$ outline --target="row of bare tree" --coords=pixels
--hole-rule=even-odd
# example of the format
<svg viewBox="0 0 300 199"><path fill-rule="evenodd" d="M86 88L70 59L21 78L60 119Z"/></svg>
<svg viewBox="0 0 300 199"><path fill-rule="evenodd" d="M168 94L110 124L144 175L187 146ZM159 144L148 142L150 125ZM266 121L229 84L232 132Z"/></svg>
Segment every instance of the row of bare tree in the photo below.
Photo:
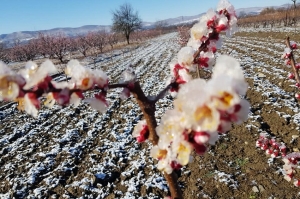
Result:
<svg viewBox="0 0 300 199"><path fill-rule="evenodd" d="M37 38L32 39L25 43L20 41L19 39L15 40L11 46L5 45L4 43L0 43L0 59L6 63L13 62L27 61L41 58L45 58L56 59L63 63L69 60L73 56L97 56L101 53L103 53L105 49L113 49L116 45L120 43L125 42L125 38L120 34L115 33L111 33L104 31L99 31L97 32L91 32L86 35L80 35L76 37L69 37L61 33L54 35L48 35L40 33ZM131 34L131 41L139 42L145 39L148 39L156 36L162 34L162 30L158 29L151 30L137 31Z"/></svg>
<svg viewBox="0 0 300 199"><path fill-rule="evenodd" d="M259 15L247 16L241 16L238 21L238 26L243 27L249 27L260 28L258 27L267 28L267 27L271 28L275 26L296 26L300 18L300 7L296 7L296 0L292 0L294 4L293 6L286 8L277 8L279 9L271 8L264 8Z"/></svg>

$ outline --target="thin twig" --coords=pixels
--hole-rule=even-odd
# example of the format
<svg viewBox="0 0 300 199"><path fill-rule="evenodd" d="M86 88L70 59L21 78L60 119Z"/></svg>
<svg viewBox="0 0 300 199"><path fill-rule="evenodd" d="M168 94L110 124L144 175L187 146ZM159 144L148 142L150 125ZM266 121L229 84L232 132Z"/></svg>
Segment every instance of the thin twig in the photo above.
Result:
<svg viewBox="0 0 300 199"><path fill-rule="evenodd" d="M119 88L123 88L128 87L128 83L120 83L116 84L109 84L108 87L110 89Z"/></svg>
<svg viewBox="0 0 300 199"><path fill-rule="evenodd" d="M150 98L149 101L153 103L155 103L160 99L162 99L169 90L169 89L173 87L178 83L175 82L173 82L171 83L165 87L162 91L160 91L158 95L153 98Z"/></svg>
<svg viewBox="0 0 300 199"><path fill-rule="evenodd" d="M199 79L200 77L200 70L198 65L197 67L197 73Z"/></svg>
<svg viewBox="0 0 300 199"><path fill-rule="evenodd" d="M297 83L300 84L300 78L298 73L298 69L296 67L295 60L293 54L293 49L291 47L290 43L290 39L291 38L287 37L286 42L286 46L291 49L291 51L290 58L289 58L291 63L290 63L292 67L295 77Z"/></svg>

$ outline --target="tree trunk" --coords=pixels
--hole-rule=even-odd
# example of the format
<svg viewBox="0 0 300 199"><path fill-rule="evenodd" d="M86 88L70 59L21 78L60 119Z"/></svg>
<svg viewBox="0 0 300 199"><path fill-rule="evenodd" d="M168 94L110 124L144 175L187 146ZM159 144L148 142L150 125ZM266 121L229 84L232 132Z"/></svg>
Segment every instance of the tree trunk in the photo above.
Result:
<svg viewBox="0 0 300 199"><path fill-rule="evenodd" d="M129 45L129 34L126 34L127 45L128 43Z"/></svg>

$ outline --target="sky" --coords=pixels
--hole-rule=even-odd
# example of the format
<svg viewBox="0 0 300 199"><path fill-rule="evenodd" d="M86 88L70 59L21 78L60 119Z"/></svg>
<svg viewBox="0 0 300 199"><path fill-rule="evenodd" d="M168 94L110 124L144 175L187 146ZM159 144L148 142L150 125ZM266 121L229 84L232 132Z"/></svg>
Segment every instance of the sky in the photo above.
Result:
<svg viewBox="0 0 300 199"><path fill-rule="evenodd" d="M205 12L210 8L215 9L219 1L220 0L0 0L0 34L4 34L21 31L33 31L44 30L61 27L79 27L85 25L112 25L112 12L120 7L121 4L127 3L131 4L134 10L138 11L139 15L144 22L153 22L169 18L184 16L192 16ZM279 6L287 3L291 3L291 0L228 0L237 8L259 7L272 6Z"/></svg>

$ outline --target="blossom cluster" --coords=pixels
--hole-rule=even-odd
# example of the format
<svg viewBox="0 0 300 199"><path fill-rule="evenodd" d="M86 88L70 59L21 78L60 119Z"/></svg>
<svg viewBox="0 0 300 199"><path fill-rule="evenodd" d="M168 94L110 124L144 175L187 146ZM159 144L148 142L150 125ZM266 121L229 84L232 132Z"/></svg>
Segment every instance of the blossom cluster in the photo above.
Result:
<svg viewBox="0 0 300 199"><path fill-rule="evenodd" d="M213 70L212 78L207 81L199 78L194 80L189 73L197 67L211 69L214 63L214 54L221 45L220 32L225 31L230 35L234 32L236 24L236 18L233 6L226 0L221 0L218 6L217 11L209 10L205 15L201 17L200 21L191 28L191 37L186 46L181 49L178 54L178 60L170 64L173 80L176 84L171 88L171 92L177 92L177 97L174 101L174 110L168 110L162 118L159 126L155 129L159 138L158 145L154 146L151 151L151 156L159 160L157 168L167 173L171 173L174 169L178 169L190 162L192 158L191 154L194 149L196 153L201 155L205 153L208 145L213 144L217 141L220 133L228 131L231 128L232 122L240 123L247 118L249 109L249 103L245 100L239 97L246 94L247 87L242 70L239 63L235 59L225 55L218 57ZM145 135L145 127L142 122L135 129L135 136L139 139Z"/></svg>
<svg viewBox="0 0 300 199"><path fill-rule="evenodd" d="M205 154L208 144L215 144L219 137L219 133L228 131L231 127L232 122L239 124L247 118L249 109L249 104L245 99L241 99L239 95L245 95L247 88L247 84L245 81L242 70L238 61L231 57L222 54L217 60L213 72L212 78L207 81L199 78L182 85L174 102L174 109L168 110L162 118L159 125L156 129L159 139L158 145L153 147L151 151L151 156L159 160L158 165L158 169L165 171L167 173L171 173L174 169L178 169L190 162L191 158L191 154L193 150L200 155Z"/></svg>
<svg viewBox="0 0 300 199"><path fill-rule="evenodd" d="M296 171L294 170L298 167L298 163L300 160L300 153L298 152L294 152L287 154L287 150L286 145L282 142L278 142L273 138L269 138L269 135L266 133L261 133L259 138L256 142L256 146L262 149L263 150L265 150L267 155L271 155L272 158L281 157L284 163L282 171L283 171L284 179L290 182L293 178L293 184L298 187L300 186L300 181L299 179L295 179L294 180Z"/></svg>
<svg viewBox="0 0 300 199"><path fill-rule="evenodd" d="M286 148L285 144L281 142L282 143L276 142L277 141L273 138L269 138L269 137L267 134L263 133L261 133L258 140L256 142L256 147L262 148L261 149L266 151L266 154L271 155L272 158L279 157L277 156L285 157L286 155Z"/></svg>
<svg viewBox="0 0 300 199"><path fill-rule="evenodd" d="M45 97L44 106L51 107L56 103L59 105L64 106L72 104L78 106L80 102L84 97L83 92L89 90L95 89L96 88L101 90L101 92L94 95L94 98L85 99L92 107L100 111L104 111L108 105L107 101L105 99L106 92L108 84L108 76L101 70L92 70L84 67L76 60L71 60L67 65L65 72L69 77L71 77L69 81L57 82L52 79L51 74L57 73L58 71L51 61L47 60L39 67L34 62L30 61L26 63L25 68L17 72L12 71L9 67L2 62L0 62L0 100L5 100L9 101L16 100L19 104L18 108L21 110L25 110L27 113L36 117L38 113L38 110L41 106L40 98Z"/></svg>
<svg viewBox="0 0 300 199"><path fill-rule="evenodd" d="M282 59L286 60L283 62L289 67L291 67L292 63L293 55L293 50L297 49L297 45L296 42L292 41L290 41L289 46L284 49L284 51L282 55ZM295 79L297 75L298 77L298 71L300 68L300 63L294 63L296 64L292 67L295 67L295 69L293 69L293 72L289 73L288 76L289 79ZM295 97L298 99L300 99L300 95L299 94L295 94ZM299 89L300 87L300 82L296 82L296 85ZM295 74L296 72L297 74Z"/></svg>
<svg viewBox="0 0 300 199"><path fill-rule="evenodd" d="M284 163L285 163L283 167L284 173L283 171L284 176L284 180L285 179L290 182L294 177L295 171L295 170L297 167L297 165L300 160L300 153L298 152L294 152L287 155L283 158ZM298 179L294 179L294 185L298 187L300 186L300 180Z"/></svg>
<svg viewBox="0 0 300 199"><path fill-rule="evenodd" d="M180 85L190 81L192 78L189 72L195 71L196 67L200 68L211 69L214 63L215 58L214 53L221 47L222 43L220 36L220 32L225 32L229 36L235 32L236 28L237 19L234 8L227 0L221 0L218 5L217 12L211 9L204 15L200 18L199 22L192 27L190 31L190 38L188 41L187 46L182 48L178 53L178 60L170 64L171 74L175 82L180 86ZM178 86L171 89L172 92L177 92L179 88Z"/></svg>

